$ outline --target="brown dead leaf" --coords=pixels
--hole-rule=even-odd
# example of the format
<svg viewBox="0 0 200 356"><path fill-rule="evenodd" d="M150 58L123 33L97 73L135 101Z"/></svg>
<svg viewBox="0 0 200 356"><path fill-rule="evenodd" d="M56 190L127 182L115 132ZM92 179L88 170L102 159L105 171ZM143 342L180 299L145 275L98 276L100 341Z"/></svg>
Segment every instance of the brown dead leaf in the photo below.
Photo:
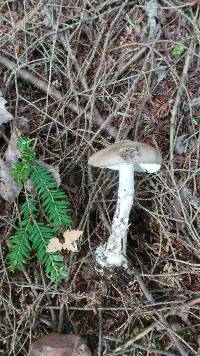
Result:
<svg viewBox="0 0 200 356"><path fill-rule="evenodd" d="M163 269L163 273L166 273L166 276L163 277L163 281L169 286L174 287L177 285L175 277L171 274L173 274L173 265L171 263L167 262L166 263Z"/></svg>
<svg viewBox="0 0 200 356"><path fill-rule="evenodd" d="M1 178L0 187L0 196L5 200L11 203L17 198L21 190L16 183L11 174L11 169L20 157L20 152L17 146L17 141L18 137L16 133L13 132L10 139L7 149L5 153L5 161L1 160L0 167L0 180ZM58 168L57 166L53 166L46 163L41 160L37 160L38 163L43 165L51 172L55 179L58 186L60 185L61 181ZM29 179L25 185L26 188L33 197L35 197L35 192L31 181ZM0 114L1 116L1 111Z"/></svg>
<svg viewBox="0 0 200 356"><path fill-rule="evenodd" d="M10 140L7 149L5 153L5 159L7 164L11 166L16 163L16 162L20 157L21 155L19 149L17 147L17 143L18 137L16 133L14 132L13 132L10 138Z"/></svg>
<svg viewBox="0 0 200 356"><path fill-rule="evenodd" d="M46 249L47 252L52 252L61 251L62 249L74 252L77 252L77 246L76 241L80 238L83 233L82 231L76 230L68 230L63 233L63 236L65 240L65 242L64 243L60 242L61 241L57 238L52 238Z"/></svg>
<svg viewBox="0 0 200 356"><path fill-rule="evenodd" d="M11 174L11 169L13 165L20 157L20 153L17 147L17 136L15 132L13 132L10 139L7 149L5 153L5 161L1 160L0 161L0 195L2 198L10 203L13 203L14 201L18 196L22 188L18 186Z"/></svg>
<svg viewBox="0 0 200 356"><path fill-rule="evenodd" d="M20 45L16 45L15 48L15 52L17 55L18 56L19 55L21 50L21 46Z"/></svg>
<svg viewBox="0 0 200 356"><path fill-rule="evenodd" d="M59 356L63 355L68 356L76 355L83 356L92 356L91 352L87 346L83 338L77 335L60 334L53 332L32 343L29 352L29 356L48 355L54 355Z"/></svg>
<svg viewBox="0 0 200 356"><path fill-rule="evenodd" d="M2 198L10 203L13 203L14 201L18 196L21 190L21 187L19 187L13 178L10 173L10 167L7 163L2 160L0 160L0 181L1 179L0 186L0 195Z"/></svg>
<svg viewBox="0 0 200 356"><path fill-rule="evenodd" d="M13 120L13 118L12 114L9 113L5 107L5 105L7 102L3 97L1 91L0 92L0 125L4 123L6 123L12 120Z"/></svg>

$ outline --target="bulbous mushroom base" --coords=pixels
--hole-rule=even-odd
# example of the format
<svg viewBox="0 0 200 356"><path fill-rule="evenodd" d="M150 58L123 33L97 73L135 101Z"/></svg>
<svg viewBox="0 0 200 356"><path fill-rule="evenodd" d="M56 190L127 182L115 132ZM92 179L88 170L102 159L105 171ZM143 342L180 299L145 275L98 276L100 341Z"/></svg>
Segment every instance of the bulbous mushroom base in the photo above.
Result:
<svg viewBox="0 0 200 356"><path fill-rule="evenodd" d="M103 268L122 267L125 269L128 269L128 263L127 258L123 255L121 251L116 251L112 249L108 249L107 244L102 245L96 248L95 254L97 265Z"/></svg>

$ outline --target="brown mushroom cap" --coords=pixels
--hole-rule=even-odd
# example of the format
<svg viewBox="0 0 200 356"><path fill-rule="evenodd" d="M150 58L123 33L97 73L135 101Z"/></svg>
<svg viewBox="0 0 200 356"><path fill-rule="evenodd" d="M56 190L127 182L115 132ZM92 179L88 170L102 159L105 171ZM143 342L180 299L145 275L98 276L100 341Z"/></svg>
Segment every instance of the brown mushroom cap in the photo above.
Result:
<svg viewBox="0 0 200 356"><path fill-rule="evenodd" d="M146 171L153 172L158 170L162 162L162 158L160 153L157 149L146 144L128 140L124 140L115 143L106 148L99 151L90 156L88 163L94 167L107 168L118 170L121 164L133 164L135 172L142 172ZM148 166L150 169L149 171L147 168Z"/></svg>

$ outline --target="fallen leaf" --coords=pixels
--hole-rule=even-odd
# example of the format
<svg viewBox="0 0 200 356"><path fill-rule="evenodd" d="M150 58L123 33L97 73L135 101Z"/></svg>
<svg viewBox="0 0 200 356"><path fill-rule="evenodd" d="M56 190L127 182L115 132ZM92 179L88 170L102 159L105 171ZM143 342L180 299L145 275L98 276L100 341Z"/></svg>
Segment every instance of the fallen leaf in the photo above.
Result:
<svg viewBox="0 0 200 356"><path fill-rule="evenodd" d="M74 252L77 252L77 248L76 241L80 238L83 233L82 231L76 230L68 230L63 233L63 236L65 240L65 242L64 243L60 242L61 241L57 238L52 238L48 245L46 249L47 252L52 252L61 251L62 249Z"/></svg>
<svg viewBox="0 0 200 356"><path fill-rule="evenodd" d="M68 356L74 355L81 356L92 356L91 352L87 346L83 338L77 335L60 334L53 332L32 343L30 347L29 356L44 355L55 355L59 356L63 355Z"/></svg>
<svg viewBox="0 0 200 356"><path fill-rule="evenodd" d="M5 159L7 164L11 166L19 159L21 155L19 149L17 147L18 136L17 135L15 132L13 132L10 139L7 149L5 153Z"/></svg>
<svg viewBox="0 0 200 356"><path fill-rule="evenodd" d="M162 279L162 282L167 284L168 286L173 287L177 286L177 282L174 276L173 275L173 265L171 263L167 262L166 263L163 269L163 274L164 272L165 276L162 276L161 281Z"/></svg>
<svg viewBox="0 0 200 356"><path fill-rule="evenodd" d="M4 123L6 123L12 120L13 120L13 118L12 114L9 113L5 107L5 105L7 102L2 96L1 90L0 92L0 125Z"/></svg>
<svg viewBox="0 0 200 356"><path fill-rule="evenodd" d="M74 230L66 230L63 234L65 241L63 245L63 249L66 249L70 251L76 252L77 250L77 248L76 241L82 236L83 232L84 231Z"/></svg>
<svg viewBox="0 0 200 356"><path fill-rule="evenodd" d="M49 243L46 249L46 252L53 252L60 251L62 250L62 246L63 246L61 242L60 242L58 238L52 238Z"/></svg>
<svg viewBox="0 0 200 356"><path fill-rule="evenodd" d="M21 50L21 46L20 45L16 45L15 48L15 52L17 55L18 56L19 55Z"/></svg>
<svg viewBox="0 0 200 356"><path fill-rule="evenodd" d="M13 203L18 196L22 188L18 186L11 174L11 169L13 165L20 157L20 153L17 147L17 136L15 132L13 132L10 139L7 149L5 153L5 161L1 160L0 161L0 195L2 198L10 203Z"/></svg>
<svg viewBox="0 0 200 356"><path fill-rule="evenodd" d="M14 179L13 178L10 173L10 167L7 163L2 160L0 160L0 180L1 178L0 187L0 194L2 198L10 203L13 203L14 201L18 196L22 188L18 186Z"/></svg>
<svg viewBox="0 0 200 356"><path fill-rule="evenodd" d="M7 149L5 153L5 161L1 160L0 165L0 195L2 198L12 204L18 196L22 188L18 186L11 174L11 169L13 166L21 156L19 149L17 147L17 142L18 138L17 133L13 132L10 139ZM59 170L57 166L53 166L46 163L41 160L37 160L38 164L42 164L51 172L55 179L58 186L60 185L61 181L59 173ZM26 181L25 187L32 197L35 197L36 194L32 182L29 180Z"/></svg>

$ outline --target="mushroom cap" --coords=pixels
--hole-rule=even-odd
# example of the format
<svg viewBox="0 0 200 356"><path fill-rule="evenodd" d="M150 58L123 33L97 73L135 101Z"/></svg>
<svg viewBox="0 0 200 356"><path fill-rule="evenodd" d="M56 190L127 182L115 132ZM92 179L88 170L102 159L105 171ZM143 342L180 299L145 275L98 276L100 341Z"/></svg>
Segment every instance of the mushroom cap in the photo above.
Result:
<svg viewBox="0 0 200 356"><path fill-rule="evenodd" d="M151 173L155 172L159 170L162 162L162 158L160 153L157 149L146 144L128 140L123 140L115 143L106 148L99 151L90 156L88 163L94 167L107 168L115 170L119 170L122 164L129 164L133 165L136 172L147 172Z"/></svg>

